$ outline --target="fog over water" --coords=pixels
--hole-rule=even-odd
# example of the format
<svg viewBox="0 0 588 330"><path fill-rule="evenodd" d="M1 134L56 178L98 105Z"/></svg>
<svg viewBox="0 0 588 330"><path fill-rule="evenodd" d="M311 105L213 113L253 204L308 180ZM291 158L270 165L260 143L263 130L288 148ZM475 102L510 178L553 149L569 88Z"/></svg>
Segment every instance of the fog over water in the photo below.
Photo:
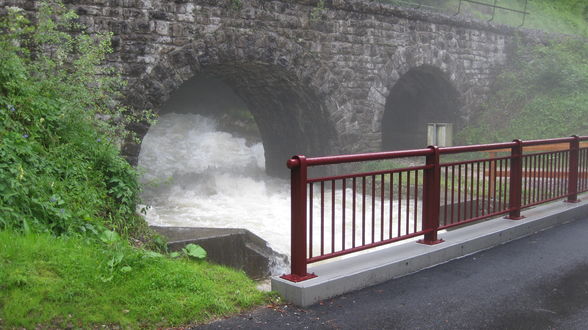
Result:
<svg viewBox="0 0 588 330"><path fill-rule="evenodd" d="M157 124L150 129L143 142L138 164L144 171L142 178L144 185L143 201L152 207L147 213L146 220L152 225L231 228L245 228L268 241L271 247L278 252L289 254L290 217L289 198L289 186L287 181L266 176L264 169L264 151L261 143L248 145L245 139L217 129L217 121L197 114L182 114L170 113L161 116Z"/></svg>

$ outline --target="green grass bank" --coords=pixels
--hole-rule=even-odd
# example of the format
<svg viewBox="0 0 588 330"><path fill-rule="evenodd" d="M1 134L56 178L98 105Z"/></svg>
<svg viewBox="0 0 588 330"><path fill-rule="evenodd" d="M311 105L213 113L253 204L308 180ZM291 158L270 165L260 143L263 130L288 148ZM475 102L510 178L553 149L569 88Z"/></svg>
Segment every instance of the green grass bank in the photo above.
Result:
<svg viewBox="0 0 588 330"><path fill-rule="evenodd" d="M38 327L63 328L90 328L94 327L155 328L193 324L240 311L268 301L268 295L257 290L254 283L243 274L220 266L183 259L176 260L127 246L109 249L83 238L63 237L58 238L48 234L33 234L25 235L8 231L1 231L0 239L0 328L34 328ZM122 255L120 266L112 272L110 265L113 255L113 250Z"/></svg>

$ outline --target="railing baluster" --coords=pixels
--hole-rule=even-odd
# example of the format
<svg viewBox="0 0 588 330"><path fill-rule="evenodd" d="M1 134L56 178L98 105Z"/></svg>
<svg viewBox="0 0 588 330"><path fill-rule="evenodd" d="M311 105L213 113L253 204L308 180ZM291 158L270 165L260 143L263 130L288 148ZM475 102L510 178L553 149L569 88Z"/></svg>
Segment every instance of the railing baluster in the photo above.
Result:
<svg viewBox="0 0 588 330"><path fill-rule="evenodd" d="M567 157L565 157L563 158L564 162L563 168L565 169L563 185L562 190L564 195L567 196L567 194L569 183L569 164L570 152L568 149L567 153Z"/></svg>
<svg viewBox="0 0 588 330"><path fill-rule="evenodd" d="M402 220L401 216L402 206L402 172L398 172L398 216L397 220L398 224L398 236L402 236L401 226Z"/></svg>
<svg viewBox="0 0 588 330"><path fill-rule="evenodd" d="M352 203L352 248L356 248L356 179L355 176L352 180L353 189L352 190L353 192Z"/></svg>
<svg viewBox="0 0 588 330"><path fill-rule="evenodd" d="M506 175L505 172L503 164L504 159L500 159L499 162L499 172L500 174L498 179L499 183L498 190L499 191L498 196L498 210L502 211L503 209L502 198L503 200L505 194L504 189L503 180L503 176Z"/></svg>
<svg viewBox="0 0 588 330"><path fill-rule="evenodd" d="M313 237L314 239L313 232L313 200L314 196L313 189L314 183L311 182L309 185L309 210L310 208L309 217L309 241L308 239L309 245L309 257L312 258L313 256Z"/></svg>
<svg viewBox="0 0 588 330"><path fill-rule="evenodd" d="M324 255L324 229L325 225L324 220L324 206L325 208L324 201L324 183L325 182L321 181L321 190L320 192L321 196L320 200L321 200L320 206L321 214L321 219L320 248L320 255Z"/></svg>
<svg viewBox="0 0 588 330"><path fill-rule="evenodd" d="M508 204L510 200L509 198L510 194L510 186L507 182L507 176L506 178L507 169L511 169L511 159L504 159L504 172L505 172L503 188L503 197L502 195L503 201L503 208L509 208L509 204ZM510 183L510 178L509 181Z"/></svg>
<svg viewBox="0 0 588 330"><path fill-rule="evenodd" d="M454 219L455 209L455 199L454 201L455 193L455 165L452 165L451 170L451 181L452 183L451 188L452 186L451 195L451 213L450 224L453 224L455 217Z"/></svg>
<svg viewBox="0 0 588 330"><path fill-rule="evenodd" d="M372 210L371 215L371 242L374 243L375 241L375 193L376 179L375 175L372 175L372 181L371 179L372 184L371 189L371 195L372 199L371 206Z"/></svg>
<svg viewBox="0 0 588 330"><path fill-rule="evenodd" d="M393 177L394 177L393 173L390 173L390 177L389 198L389 231L390 229L389 236L390 240L393 236L393 200L394 202L393 195L393 185L394 181Z"/></svg>
<svg viewBox="0 0 588 330"><path fill-rule="evenodd" d="M384 174L381 174L380 179L381 184L380 191L381 189L380 209L381 209L380 216L380 241L384 241L384 216L385 194L385 179Z"/></svg>
<svg viewBox="0 0 588 330"><path fill-rule="evenodd" d="M331 252L335 252L335 195L336 189L335 180L332 180L331 183Z"/></svg>
<svg viewBox="0 0 588 330"><path fill-rule="evenodd" d="M469 204L469 210L470 218L473 218L474 202L474 176L474 165L472 162L470 170L470 200L468 204Z"/></svg>
<svg viewBox="0 0 588 330"><path fill-rule="evenodd" d="M497 197L496 199L497 193L497 184L496 186L497 180L497 171L496 160L492 160L493 164L491 171L492 169L494 171L494 175L491 177L493 181L492 186L493 184L493 209L492 207L493 212L496 212L497 210Z"/></svg>
<svg viewBox="0 0 588 330"><path fill-rule="evenodd" d="M414 195L414 199L413 218L413 232L417 232L417 225L418 219L417 221L418 211L418 188L419 170L415 171L415 178Z"/></svg>
<svg viewBox="0 0 588 330"><path fill-rule="evenodd" d="M365 224L366 216L366 177L362 175L362 245L365 245L365 240L366 222Z"/></svg>
<svg viewBox="0 0 588 330"><path fill-rule="evenodd" d="M407 235L410 231L410 223L409 225L410 218L409 214L410 208L410 187L411 179L410 181L411 175L411 171L407 171L406 193L406 212L405 210L406 227Z"/></svg>
<svg viewBox="0 0 588 330"><path fill-rule="evenodd" d="M346 179L342 179L342 206L341 210L342 214L342 250L346 250Z"/></svg>
<svg viewBox="0 0 588 330"><path fill-rule="evenodd" d="M548 165L547 154L543 154L542 159L541 181L541 197L540 201L546 199L546 193L547 195L546 186L547 181L546 178L547 169Z"/></svg>
<svg viewBox="0 0 588 330"><path fill-rule="evenodd" d="M582 150L584 157L583 156L584 164L582 172L582 176L581 176L583 184L583 188L582 191L586 191L586 190L588 187L588 152L587 148Z"/></svg>

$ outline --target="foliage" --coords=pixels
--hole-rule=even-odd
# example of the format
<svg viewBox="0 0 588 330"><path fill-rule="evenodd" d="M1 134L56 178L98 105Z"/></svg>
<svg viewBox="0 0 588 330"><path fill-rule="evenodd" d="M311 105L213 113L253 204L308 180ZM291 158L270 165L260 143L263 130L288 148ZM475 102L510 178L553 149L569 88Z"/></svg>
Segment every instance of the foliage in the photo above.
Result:
<svg viewBox="0 0 588 330"><path fill-rule="evenodd" d="M497 79L493 92L471 127L465 129L460 136L461 142L470 143L493 142L510 140L515 138L532 139L567 136L575 134L584 135L588 127L588 45L584 41L569 40L561 42L529 48L520 46L510 66Z"/></svg>
<svg viewBox="0 0 588 330"><path fill-rule="evenodd" d="M194 244L187 244L182 250L185 255L191 258L193 258L201 260L205 259L207 255L207 253L201 246Z"/></svg>
<svg viewBox="0 0 588 330"><path fill-rule="evenodd" d="M0 21L0 134L0 229L10 228L26 232L45 231L57 234L98 234L104 225L124 233L137 233L145 230L145 222L134 214L139 190L135 171L119 154L116 142L126 136L122 128L130 119L123 114L128 110L118 106L116 99L122 81L111 75L111 71L101 64L110 50L109 35L100 34L88 35L75 23L76 15L55 1L41 2L35 24L31 24L18 9L9 8L9 14ZM97 117L113 119L109 121L97 120Z"/></svg>
<svg viewBox="0 0 588 330"><path fill-rule="evenodd" d="M201 259L206 252L195 246L187 248L185 258L174 260L156 252L130 247L127 237L140 238L149 233L145 221L135 213L139 190L136 171L119 155L119 142L129 137L124 129L131 121L142 120L128 115L129 111L117 103L123 82L103 63L110 49L109 34L87 34L76 22L76 15L62 6L58 0L41 2L34 25L16 8L10 8L0 24L0 328L29 328L166 327L206 320L263 302L266 298L244 274L203 262L193 263L188 256ZM150 244L164 251L166 242L156 236Z"/></svg>
<svg viewBox="0 0 588 330"><path fill-rule="evenodd" d="M204 260L207 256L207 252L200 245L189 243L191 244L188 244L178 252L173 252L169 253L169 256L173 258L184 257L195 260Z"/></svg>
<svg viewBox="0 0 588 330"><path fill-rule="evenodd" d="M0 328L116 328L162 328L206 321L216 317L232 313L268 301L268 295L256 290L255 284L241 272L203 262L194 263L185 258L173 260L153 252L132 248L114 233L103 235L108 244L119 244L117 249L104 249L98 242L72 237L56 237L45 234L22 235L0 230Z"/></svg>

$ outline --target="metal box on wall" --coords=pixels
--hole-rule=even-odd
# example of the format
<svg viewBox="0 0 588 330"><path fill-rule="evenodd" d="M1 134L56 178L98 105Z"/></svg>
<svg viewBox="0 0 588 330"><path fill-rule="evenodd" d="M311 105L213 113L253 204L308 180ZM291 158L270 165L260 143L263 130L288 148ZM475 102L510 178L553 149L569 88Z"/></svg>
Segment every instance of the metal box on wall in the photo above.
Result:
<svg viewBox="0 0 588 330"><path fill-rule="evenodd" d="M428 123L427 126L427 145L435 145L440 147L453 146L453 123Z"/></svg>

